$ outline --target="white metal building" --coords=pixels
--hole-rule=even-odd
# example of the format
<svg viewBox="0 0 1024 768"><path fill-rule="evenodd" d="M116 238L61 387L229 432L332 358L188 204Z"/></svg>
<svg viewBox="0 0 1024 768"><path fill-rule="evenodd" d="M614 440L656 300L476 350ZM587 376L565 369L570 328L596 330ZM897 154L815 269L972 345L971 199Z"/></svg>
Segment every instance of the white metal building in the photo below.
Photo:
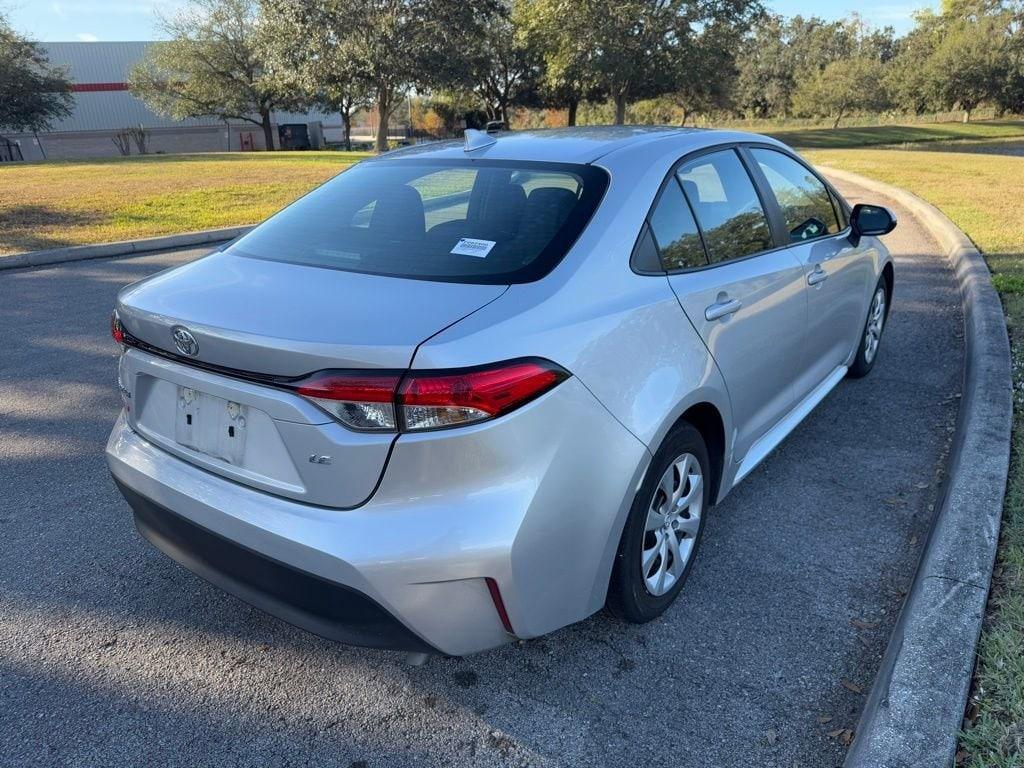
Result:
<svg viewBox="0 0 1024 768"><path fill-rule="evenodd" d="M112 137L125 128L142 126L149 131L149 151L167 153L264 149L264 135L261 127L244 121L233 120L229 124L212 118L175 120L156 114L129 92L126 84L130 70L143 58L150 42L55 42L40 44L48 53L50 64L67 67L74 86L74 106L71 116L54 123L49 131L37 134L6 134L19 145L26 160L49 158L74 158L116 155L120 153ZM275 125L319 122L331 138L342 129L341 116L318 113L298 114L280 112L273 115Z"/></svg>

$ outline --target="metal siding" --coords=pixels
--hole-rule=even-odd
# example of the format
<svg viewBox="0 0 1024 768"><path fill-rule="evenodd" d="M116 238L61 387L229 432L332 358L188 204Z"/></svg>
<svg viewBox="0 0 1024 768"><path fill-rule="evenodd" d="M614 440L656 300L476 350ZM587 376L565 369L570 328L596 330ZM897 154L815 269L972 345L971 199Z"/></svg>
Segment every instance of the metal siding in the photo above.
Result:
<svg viewBox="0 0 1024 768"><path fill-rule="evenodd" d="M157 114L127 90L121 91L75 92L73 113L68 117L54 122L49 132L106 131L141 125L147 128L203 127L222 126L224 122L214 118L192 118L177 120ZM132 42L63 42L43 43L51 64L66 67L73 82L77 84L125 83L133 66L143 58L151 42L136 41ZM275 113L272 117L275 123L320 121L340 123L340 117L312 110L309 114ZM232 125L246 125L245 121L231 120Z"/></svg>

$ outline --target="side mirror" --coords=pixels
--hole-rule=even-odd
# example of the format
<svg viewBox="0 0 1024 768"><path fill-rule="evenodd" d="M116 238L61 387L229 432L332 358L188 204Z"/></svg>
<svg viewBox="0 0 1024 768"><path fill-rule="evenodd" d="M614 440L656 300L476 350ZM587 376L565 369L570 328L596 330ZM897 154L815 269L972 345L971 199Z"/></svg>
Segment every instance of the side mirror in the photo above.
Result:
<svg viewBox="0 0 1024 768"><path fill-rule="evenodd" d="M894 214L886 208L882 206L867 204L857 204L853 209L850 219L853 236L857 238L864 236L880 236L888 234L894 230L898 223Z"/></svg>

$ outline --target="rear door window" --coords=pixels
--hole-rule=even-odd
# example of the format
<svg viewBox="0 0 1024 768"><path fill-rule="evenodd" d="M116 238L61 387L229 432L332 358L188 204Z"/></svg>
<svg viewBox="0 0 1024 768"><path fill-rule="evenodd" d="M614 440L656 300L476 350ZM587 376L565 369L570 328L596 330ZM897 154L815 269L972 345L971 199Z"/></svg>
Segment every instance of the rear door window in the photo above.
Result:
<svg viewBox="0 0 1024 768"><path fill-rule="evenodd" d="M761 148L752 148L751 153L757 162L769 185L782 213L790 241L796 243L836 234L841 228L828 190L824 183L802 164L780 152Z"/></svg>
<svg viewBox="0 0 1024 768"><path fill-rule="evenodd" d="M658 247L664 269L671 271L707 265L707 258L697 225L679 185L675 179L670 179L666 185L658 202L650 217L650 225Z"/></svg>
<svg viewBox="0 0 1024 768"><path fill-rule="evenodd" d="M244 256L397 277L494 284L524 282L542 277L561 259L585 227L601 199L609 181L606 172L593 166L527 162L447 160L384 159L361 163L308 194L234 243L228 251Z"/></svg>
<svg viewBox="0 0 1024 768"><path fill-rule="evenodd" d="M735 151L730 149L701 156L680 168L676 175L691 206L702 231L710 262L717 263L753 254L773 248L772 234L762 205L753 182Z"/></svg>

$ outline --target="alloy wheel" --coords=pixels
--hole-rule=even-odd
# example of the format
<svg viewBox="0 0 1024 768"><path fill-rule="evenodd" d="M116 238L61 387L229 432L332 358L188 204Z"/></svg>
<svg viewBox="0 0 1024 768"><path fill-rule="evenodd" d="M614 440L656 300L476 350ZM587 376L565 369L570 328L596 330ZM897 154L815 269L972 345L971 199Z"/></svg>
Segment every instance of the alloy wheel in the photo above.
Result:
<svg viewBox="0 0 1024 768"><path fill-rule="evenodd" d="M865 332L864 345L864 360L869 364L873 362L878 349L885 320L886 298L884 287L879 286L874 295L869 313L868 321Z"/></svg>
<svg viewBox="0 0 1024 768"><path fill-rule="evenodd" d="M655 491L648 510L641 554L641 569L647 591L657 597L666 594L681 578L695 549L696 538L700 530L704 496L701 464L693 454L685 453L674 460L665 471Z"/></svg>

